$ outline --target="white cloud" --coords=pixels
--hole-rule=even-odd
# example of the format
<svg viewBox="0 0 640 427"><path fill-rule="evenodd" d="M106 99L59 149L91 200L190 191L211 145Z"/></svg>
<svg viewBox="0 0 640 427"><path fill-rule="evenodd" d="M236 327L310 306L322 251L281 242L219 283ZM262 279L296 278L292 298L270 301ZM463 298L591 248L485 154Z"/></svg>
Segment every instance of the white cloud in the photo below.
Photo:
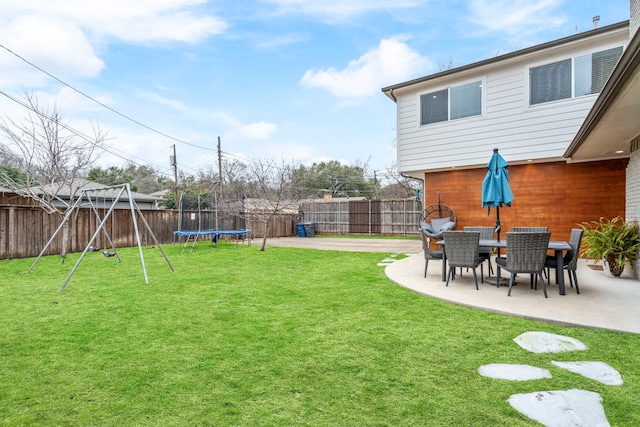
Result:
<svg viewBox="0 0 640 427"><path fill-rule="evenodd" d="M190 43L195 43L213 35L222 33L227 27L225 22L198 9L200 5L205 4L206 0L155 0L151 1L129 0L22 0L18 2L13 0L0 0L0 44L50 73L62 77L94 78L106 67L99 55L103 44L116 40L148 44L174 41ZM8 52L0 52L0 83L25 86L40 86L51 80Z"/></svg>
<svg viewBox="0 0 640 427"><path fill-rule="evenodd" d="M251 139L267 139L274 133L277 131L277 125L263 121L248 124L244 124L237 118L225 112L219 111L211 114L211 117L227 126L226 135L232 139L235 139L238 135L244 138Z"/></svg>
<svg viewBox="0 0 640 427"><path fill-rule="evenodd" d="M426 3L427 0L330 0L319 1L299 0L266 0L266 2L276 5L278 9L278 14L300 14L318 16L331 21L340 21L370 12L394 10L404 9L418 7Z"/></svg>
<svg viewBox="0 0 640 427"><path fill-rule="evenodd" d="M307 41L310 39L310 36L306 34L284 34L286 35L274 36L270 36L266 38L262 35L258 36L252 41L257 49L266 49L268 50L277 49L288 46Z"/></svg>
<svg viewBox="0 0 640 427"><path fill-rule="evenodd" d="M50 92L42 91L35 91L33 92L39 104L44 108L50 108L55 105L65 117L76 114L79 112L86 113L101 112L103 108L91 100L66 86L62 86L59 90ZM112 101L105 97L96 97L94 98L108 106Z"/></svg>
<svg viewBox="0 0 640 427"><path fill-rule="evenodd" d="M195 42L224 31L227 27L226 23L219 18L201 12L198 6L207 4L206 0L155 0L151 1L129 0L55 0L24 0L17 2L10 0L0 0L0 6L5 17L22 15L41 14L50 17L64 18L94 35L111 37L122 40L135 42L170 41Z"/></svg>
<svg viewBox="0 0 640 427"><path fill-rule="evenodd" d="M326 89L335 96L344 97L371 96L379 92L381 87L409 79L414 76L422 74L433 65L429 60L410 48L400 36L387 39L383 39L377 48L371 50L356 60L350 61L346 68L342 70L332 68L317 71L309 70L305 73L300 82L305 87L318 87Z"/></svg>
<svg viewBox="0 0 640 427"><path fill-rule="evenodd" d="M489 31L498 31L513 35L518 35L534 33L546 29L555 27L565 22L564 18L558 16L554 9L561 5L563 0L472 0L469 6L472 15L470 19L473 23Z"/></svg>
<svg viewBox="0 0 640 427"><path fill-rule="evenodd" d="M0 27L0 36L3 46L30 62L35 64L53 74L63 71L65 75L84 78L97 76L104 67L104 62L96 56L92 47L80 28L65 19L52 18L41 15L23 15L11 20ZM8 52L4 51L0 57L0 74L4 75L2 79L7 83L32 83L41 84L49 78L42 73L29 66L23 61ZM20 73L21 70L28 70L26 74Z"/></svg>
<svg viewBox="0 0 640 427"><path fill-rule="evenodd" d="M146 99L158 105L167 106L179 111L188 112L189 110L182 101L178 100L170 99L162 96L156 93L139 91L138 93L141 98Z"/></svg>
<svg viewBox="0 0 640 427"><path fill-rule="evenodd" d="M253 139L264 139L268 138L277 130L277 126L275 124L262 121L250 124L242 127L241 131L241 135L248 138Z"/></svg>
<svg viewBox="0 0 640 427"><path fill-rule="evenodd" d="M280 144L274 144L267 147L265 157L270 158L284 158L300 162L305 164L314 158L317 158L318 155L315 149L309 146L299 144L292 142Z"/></svg>
<svg viewBox="0 0 640 427"><path fill-rule="evenodd" d="M242 123L237 119L231 115L222 111L218 111L211 114L213 119L221 122L233 128L242 128Z"/></svg>

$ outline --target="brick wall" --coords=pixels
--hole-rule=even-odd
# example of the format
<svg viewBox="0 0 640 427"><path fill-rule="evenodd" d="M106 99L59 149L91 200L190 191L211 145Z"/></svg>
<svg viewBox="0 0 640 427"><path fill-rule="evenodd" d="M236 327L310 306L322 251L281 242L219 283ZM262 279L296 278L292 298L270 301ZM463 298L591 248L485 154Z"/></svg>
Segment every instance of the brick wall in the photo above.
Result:
<svg viewBox="0 0 640 427"><path fill-rule="evenodd" d="M625 217L626 221L640 221L640 137L633 139L631 145L632 149L626 172L626 202ZM635 262L635 272L637 277L640 277L640 262Z"/></svg>
<svg viewBox="0 0 640 427"><path fill-rule="evenodd" d="M625 216L627 221L640 220L640 137L636 137L631 143L632 150L626 172L626 203ZM630 40L640 28L640 0L630 0ZM640 274L640 263L636 262L635 269L636 274Z"/></svg>
<svg viewBox="0 0 640 427"><path fill-rule="evenodd" d="M626 172L626 203L625 216L627 221L640 220L640 150L638 146L640 143L640 137L631 142L632 150Z"/></svg>

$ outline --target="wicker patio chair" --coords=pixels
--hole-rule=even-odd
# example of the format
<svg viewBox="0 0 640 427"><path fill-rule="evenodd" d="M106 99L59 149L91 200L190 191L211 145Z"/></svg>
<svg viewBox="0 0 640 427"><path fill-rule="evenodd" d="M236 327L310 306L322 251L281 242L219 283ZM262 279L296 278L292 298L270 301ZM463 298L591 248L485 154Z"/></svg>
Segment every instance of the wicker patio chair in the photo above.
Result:
<svg viewBox="0 0 640 427"><path fill-rule="evenodd" d="M573 288L574 281L577 294L580 294L576 272L577 268L577 265L583 233L582 229L575 228L571 230L569 243L572 249L566 253L563 258L564 268L568 273L570 283ZM556 260L555 256L548 255L545 262L548 273L551 268L556 268ZM559 272L559 274L564 274L564 272ZM549 272L546 276L550 277Z"/></svg>
<svg viewBox="0 0 640 427"><path fill-rule="evenodd" d="M494 239L494 234L495 228L491 226L465 226L463 231L471 231L480 232L480 239L484 239L489 240ZM487 246L480 246L479 251L480 257L488 262L488 269L489 275L493 274L493 269L491 261L491 256L493 252L493 247Z"/></svg>
<svg viewBox="0 0 640 427"><path fill-rule="evenodd" d="M446 287L448 286L450 278L455 275L455 268L471 268L473 272L476 290L478 290L478 283L476 269L479 265L481 269L481 281L483 282L483 269L482 264L484 260L479 253L479 246L480 232L462 231L448 231L443 233L444 247L446 254L449 267L447 277Z"/></svg>
<svg viewBox="0 0 640 427"><path fill-rule="evenodd" d="M443 250L431 250L429 246L430 238L421 227L421 237L423 250L425 258L424 276L426 279L428 265L430 260L442 260L443 256Z"/></svg>
<svg viewBox="0 0 640 427"><path fill-rule="evenodd" d="M452 208L444 204L438 203L439 204L430 205L425 208L419 216L418 227L426 233L428 237L435 239L442 239L442 233L445 231L449 231L455 229L457 220L456 215Z"/></svg>
<svg viewBox="0 0 640 427"><path fill-rule="evenodd" d="M507 240L506 246L507 250L507 258L497 258L496 263L498 271L498 278L500 275L500 269L504 269L511 273L509 283L508 296L510 296L516 274L523 273L534 275L540 278L543 288L545 298L548 298L543 274L551 232L506 232Z"/></svg>

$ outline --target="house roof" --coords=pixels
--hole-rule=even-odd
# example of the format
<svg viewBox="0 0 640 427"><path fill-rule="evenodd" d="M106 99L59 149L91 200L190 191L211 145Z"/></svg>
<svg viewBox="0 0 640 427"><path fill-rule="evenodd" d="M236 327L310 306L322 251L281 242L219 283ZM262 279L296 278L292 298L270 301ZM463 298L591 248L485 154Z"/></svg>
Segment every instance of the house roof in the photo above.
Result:
<svg viewBox="0 0 640 427"><path fill-rule="evenodd" d="M38 187L31 188L37 194L55 194L60 197L70 198L72 194L79 197L81 190L101 190L99 197L110 199L115 199L120 192L120 186L107 186L103 184L81 178L75 178L71 185L60 183L53 183ZM154 202L161 199L152 196L131 191L131 194L136 202ZM125 192L122 196L122 200L129 200Z"/></svg>
<svg viewBox="0 0 640 427"><path fill-rule="evenodd" d="M581 127L563 156L574 161L586 161L604 158L629 157L631 141L640 135L640 123L638 119L640 115L640 31L638 31L631 40L613 72L587 116Z"/></svg>
<svg viewBox="0 0 640 427"><path fill-rule="evenodd" d="M172 191L171 190L165 189L150 193L149 196L157 198L165 198L167 194L168 194Z"/></svg>
<svg viewBox="0 0 640 427"><path fill-rule="evenodd" d="M579 33L545 43L522 49L498 56L440 72L404 82L382 88L382 92L395 102L394 90L408 87L433 80L486 66L495 64L524 56L530 54L546 50L554 47L559 46L620 29L625 29L630 25L628 20Z"/></svg>

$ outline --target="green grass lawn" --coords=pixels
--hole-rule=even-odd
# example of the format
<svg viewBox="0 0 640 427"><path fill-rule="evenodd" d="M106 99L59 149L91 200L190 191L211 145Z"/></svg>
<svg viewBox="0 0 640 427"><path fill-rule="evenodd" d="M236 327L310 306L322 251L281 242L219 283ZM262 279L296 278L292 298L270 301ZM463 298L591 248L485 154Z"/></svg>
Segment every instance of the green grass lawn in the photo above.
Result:
<svg viewBox="0 0 640 427"><path fill-rule="evenodd" d="M262 253L258 247L221 243L217 250L207 242L199 242L196 252L182 254L179 246L164 247L176 271L172 273L156 248L144 248L150 283L145 285L137 248L120 250L122 262L90 252L64 291L59 290L79 255L73 254L64 266L58 257L43 257L30 275L25 274L34 259L0 261L0 425L49 426L53 425L166 426L530 426L537 425L510 407L506 400L514 393L577 388L600 392L609 422L615 426L640 426L637 398L640 394L639 336L593 329L568 328L460 307L421 296L389 281L377 263L389 254L339 252L269 247ZM512 339L525 331L544 331L571 336L587 344L589 351L550 355L525 352ZM550 365L550 360L571 361L587 360L604 361L622 373L625 384L619 387L607 386ZM522 363L550 369L554 378L522 382L502 381L479 376L478 367L491 363Z"/></svg>

